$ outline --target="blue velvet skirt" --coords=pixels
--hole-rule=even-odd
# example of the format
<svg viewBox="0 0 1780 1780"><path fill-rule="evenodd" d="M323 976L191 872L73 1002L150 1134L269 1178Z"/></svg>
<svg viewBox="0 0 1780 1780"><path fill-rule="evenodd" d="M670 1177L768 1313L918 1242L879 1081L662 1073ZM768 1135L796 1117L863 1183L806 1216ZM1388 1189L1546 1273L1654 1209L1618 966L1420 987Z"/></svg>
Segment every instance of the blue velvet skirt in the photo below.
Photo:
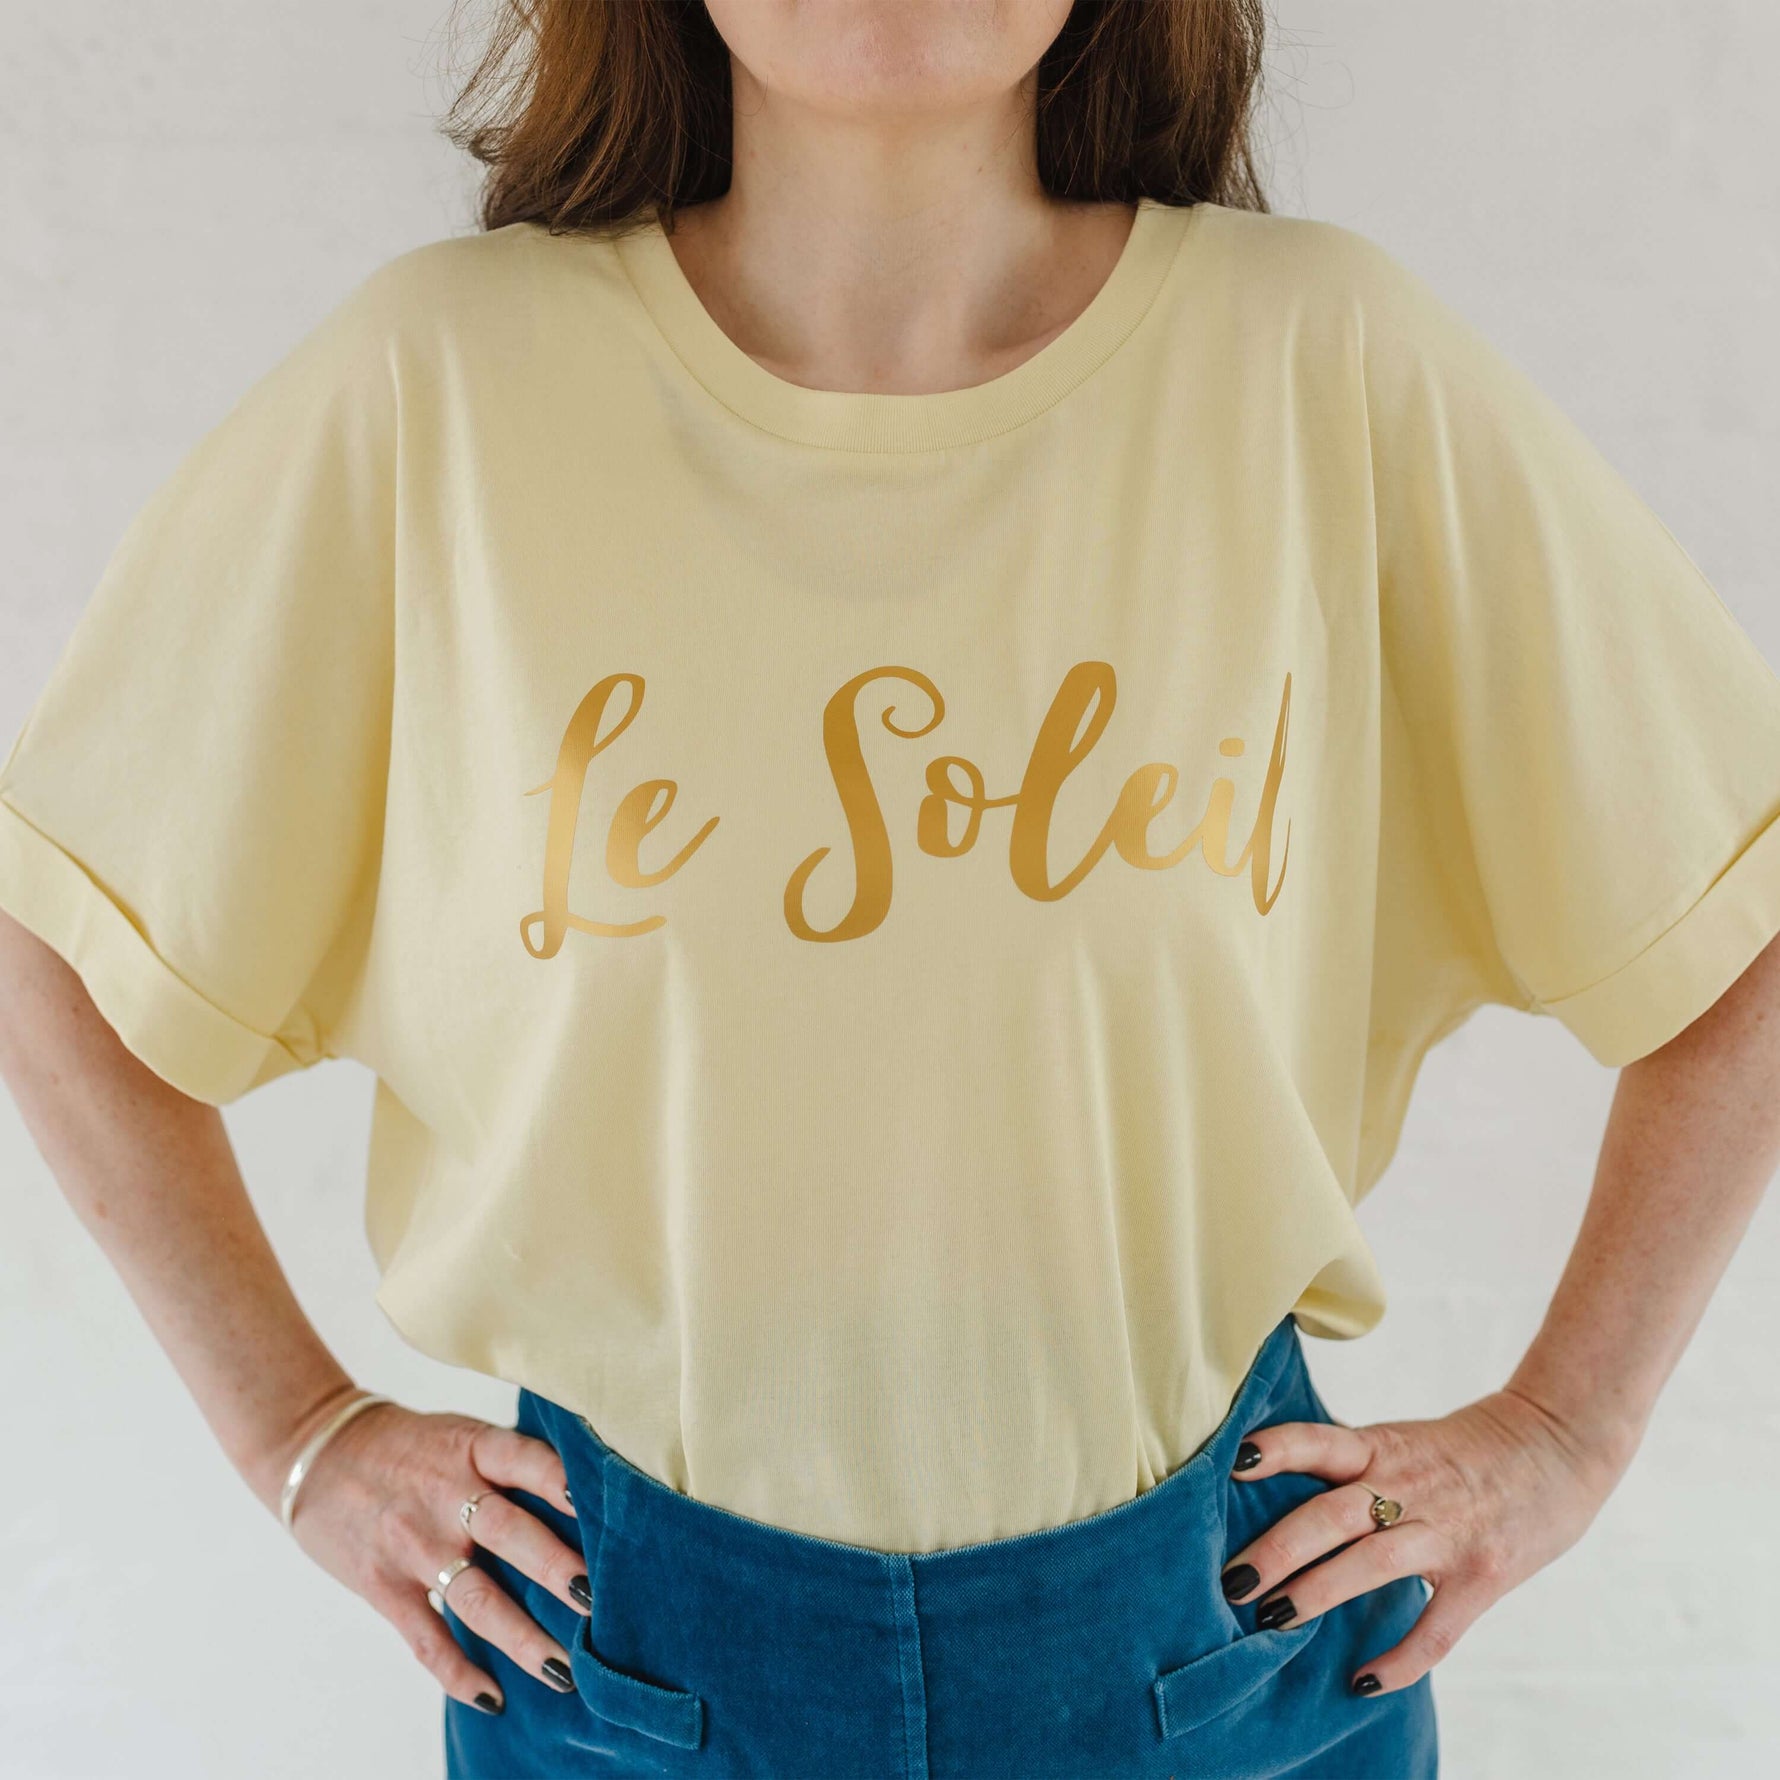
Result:
<svg viewBox="0 0 1780 1780"><path fill-rule="evenodd" d="M1124 1505L1038 1532L909 1556L814 1538L701 1503L656 1481L610 1450L576 1413L522 1391L517 1426L561 1452L578 1516L516 1491L513 1497L585 1553L594 1604L584 1617L486 1551L478 1558L571 1654L575 1691L557 1694L447 1615L462 1648L501 1683L507 1706L498 1717L449 1701L445 1727L450 1780L559 1780L564 1777L666 1776L716 1780L1432 1780L1438 1758L1430 1677L1397 1692L1356 1696L1349 1680L1408 1632L1429 1595L1421 1577L1405 1577L1297 1625L1258 1629L1253 1604L1227 1604L1218 1577L1227 1559L1292 1507L1331 1486L1300 1473L1242 1482L1230 1474L1237 1444L1252 1429L1283 1420L1332 1420L1311 1384L1291 1317L1271 1332L1220 1427L1183 1466Z"/></svg>

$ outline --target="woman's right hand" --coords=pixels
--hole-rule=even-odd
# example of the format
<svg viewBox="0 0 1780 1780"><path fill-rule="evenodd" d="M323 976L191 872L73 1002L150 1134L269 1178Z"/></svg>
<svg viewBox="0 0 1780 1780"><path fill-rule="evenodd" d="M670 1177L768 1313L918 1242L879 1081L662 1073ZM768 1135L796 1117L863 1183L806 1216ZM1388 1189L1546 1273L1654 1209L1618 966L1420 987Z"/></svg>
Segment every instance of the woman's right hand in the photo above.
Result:
<svg viewBox="0 0 1780 1780"><path fill-rule="evenodd" d="M223 1451L259 1499L275 1511L288 1465L353 1387L293 1295L247 1192L219 1108L184 1094L132 1053L99 1010L73 967L16 919L0 910L0 1072L75 1213L100 1244L195 1399ZM492 1712L504 1705L499 1685L464 1656L425 1596L442 1567L475 1549L457 1510L471 1496L511 1488L572 1511L560 1458L548 1444L481 1421L378 1404L343 1425L321 1450L297 1497L292 1530L306 1551L390 1620L451 1697ZM545 1685L572 1689L565 1653L481 1566L472 1566L452 1581L448 1610ZM503 1495L490 1493L471 1518L475 1541L583 1613L584 1561L540 1520ZM307 1405L289 1421L284 1405Z"/></svg>
<svg viewBox="0 0 1780 1780"><path fill-rule="evenodd" d="M573 1511L560 1455L549 1444L509 1429L455 1414L425 1414L382 1403L354 1417L323 1447L301 1487L291 1525L299 1544L327 1571L362 1597L395 1626L414 1654L451 1697L489 1713L506 1705L499 1683L470 1661L426 1596L442 1568L480 1546L532 1578L582 1615L592 1604L583 1556L501 1491L514 1488ZM567 1653L486 1570L473 1563L451 1581L446 1604L463 1624L545 1685L565 1693L574 1687ZM469 1532L458 1514L462 1503L480 1497Z"/></svg>

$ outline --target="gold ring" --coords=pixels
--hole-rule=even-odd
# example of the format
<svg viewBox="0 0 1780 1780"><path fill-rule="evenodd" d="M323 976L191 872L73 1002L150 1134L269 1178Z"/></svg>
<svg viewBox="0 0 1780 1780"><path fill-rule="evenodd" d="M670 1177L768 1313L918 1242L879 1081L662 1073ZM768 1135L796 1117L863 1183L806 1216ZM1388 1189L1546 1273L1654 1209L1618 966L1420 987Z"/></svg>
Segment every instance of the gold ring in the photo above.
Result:
<svg viewBox="0 0 1780 1780"><path fill-rule="evenodd" d="M1376 1525L1381 1528L1389 1527L1401 1518L1403 1511L1402 1505L1397 1501L1381 1496L1374 1492L1370 1511L1371 1517Z"/></svg>

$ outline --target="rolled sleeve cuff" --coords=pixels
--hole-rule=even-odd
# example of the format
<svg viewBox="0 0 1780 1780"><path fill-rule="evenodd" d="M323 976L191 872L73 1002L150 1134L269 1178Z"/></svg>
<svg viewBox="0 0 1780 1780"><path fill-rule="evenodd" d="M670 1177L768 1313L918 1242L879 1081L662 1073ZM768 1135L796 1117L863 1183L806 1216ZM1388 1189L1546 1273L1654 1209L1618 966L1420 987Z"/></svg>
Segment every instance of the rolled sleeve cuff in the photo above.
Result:
<svg viewBox="0 0 1780 1780"><path fill-rule="evenodd" d="M300 1040L257 1032L210 1001L159 955L132 918L73 857L6 801L0 798L0 906L57 953L79 974L93 1003L132 1053L176 1089L199 1101L221 1106L264 1081L315 1060Z"/></svg>
<svg viewBox="0 0 1780 1780"><path fill-rule="evenodd" d="M1561 1018L1600 1063L1616 1068L1654 1051L1709 1009L1780 930L1780 817L1770 821L1678 919L1620 968L1581 990L1550 1001L1535 1002L1535 1010Z"/></svg>

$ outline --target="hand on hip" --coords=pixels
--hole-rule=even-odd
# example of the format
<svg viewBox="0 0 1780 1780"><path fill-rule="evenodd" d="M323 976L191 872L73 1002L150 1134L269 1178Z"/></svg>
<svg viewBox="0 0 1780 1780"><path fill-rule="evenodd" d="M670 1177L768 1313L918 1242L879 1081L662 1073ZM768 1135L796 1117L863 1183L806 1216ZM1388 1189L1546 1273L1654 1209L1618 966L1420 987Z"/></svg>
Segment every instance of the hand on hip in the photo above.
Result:
<svg viewBox="0 0 1780 1780"><path fill-rule="evenodd" d="M304 1483L292 1523L295 1538L314 1559L392 1622L416 1656L452 1698L494 1713L504 1708L500 1686L462 1652L441 1615L445 1609L540 1682L565 1693L573 1687L567 1653L473 1556L478 1548L491 1552L583 1614L592 1603L583 1557L504 1492L514 1490L572 1509L560 1456L549 1444L507 1428L452 1414L422 1414L388 1403L360 1414L324 1447Z"/></svg>

